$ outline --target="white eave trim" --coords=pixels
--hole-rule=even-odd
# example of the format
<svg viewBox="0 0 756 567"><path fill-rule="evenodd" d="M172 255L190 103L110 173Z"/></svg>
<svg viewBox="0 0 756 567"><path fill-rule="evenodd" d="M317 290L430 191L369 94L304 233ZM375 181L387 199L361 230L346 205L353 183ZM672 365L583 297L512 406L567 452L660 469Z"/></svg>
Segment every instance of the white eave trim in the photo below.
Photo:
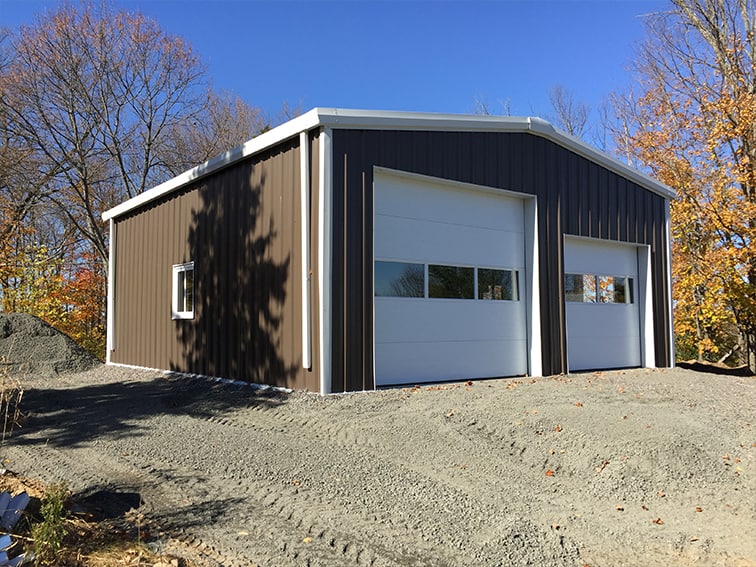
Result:
<svg viewBox="0 0 756 567"><path fill-rule="evenodd" d="M335 129L373 129L447 131L511 132L530 133L547 139L592 161L668 199L676 197L674 190L615 158L555 128L547 121L534 117L507 117L457 114L446 114L360 110L329 108L314 108L308 112L250 140L244 144L226 152L151 189L103 213L103 219L108 220L119 216L238 161L298 135L302 132L319 127Z"/></svg>
<svg viewBox="0 0 756 567"><path fill-rule="evenodd" d="M318 116L316 108L250 140L242 145L223 153L208 161L185 172L103 213L102 218L106 220L120 216L132 210L159 198L190 183L257 153L288 139L296 137L302 132L318 126Z"/></svg>

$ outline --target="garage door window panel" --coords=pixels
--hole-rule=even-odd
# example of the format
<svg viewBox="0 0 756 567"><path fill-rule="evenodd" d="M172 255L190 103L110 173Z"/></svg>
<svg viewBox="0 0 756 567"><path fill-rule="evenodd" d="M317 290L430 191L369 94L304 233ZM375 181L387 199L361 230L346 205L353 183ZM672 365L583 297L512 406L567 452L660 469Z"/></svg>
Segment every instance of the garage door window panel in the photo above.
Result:
<svg viewBox="0 0 756 567"><path fill-rule="evenodd" d="M425 294L425 271L424 264L407 263L403 262L375 261L375 296L382 297L402 297L423 298Z"/></svg>
<svg viewBox="0 0 756 567"><path fill-rule="evenodd" d="M564 282L565 292L565 298L566 302L612 304L630 304L634 303L633 290L634 281L632 277L585 274L565 274Z"/></svg>
<svg viewBox="0 0 756 567"><path fill-rule="evenodd" d="M470 267L449 266L428 264L428 297L433 298L462 299L474 299L474 268Z"/></svg>
<svg viewBox="0 0 756 567"><path fill-rule="evenodd" d="M633 290L634 280L630 277L622 277L614 276L614 303L625 303L630 304L634 303L634 297Z"/></svg>
<svg viewBox="0 0 756 567"><path fill-rule="evenodd" d="M478 299L483 300L504 300L515 301L519 299L518 280L518 272L515 270L508 270L485 268L478 268Z"/></svg>
<svg viewBox="0 0 756 567"><path fill-rule="evenodd" d="M592 274L565 274L564 280L565 296L566 301L570 302L587 303L596 303L597 295L597 276Z"/></svg>

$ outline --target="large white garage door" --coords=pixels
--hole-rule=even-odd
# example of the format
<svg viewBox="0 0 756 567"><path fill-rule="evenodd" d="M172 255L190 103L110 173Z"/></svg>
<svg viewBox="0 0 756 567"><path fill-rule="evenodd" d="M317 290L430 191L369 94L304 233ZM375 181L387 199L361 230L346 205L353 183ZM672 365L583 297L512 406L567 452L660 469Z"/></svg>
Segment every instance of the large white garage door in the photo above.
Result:
<svg viewBox="0 0 756 567"><path fill-rule="evenodd" d="M564 238L564 258L568 364L569 371L631 367L641 366L641 338L638 255L638 247L590 239Z"/></svg>
<svg viewBox="0 0 756 567"><path fill-rule="evenodd" d="M524 273L523 200L499 193L377 170L374 185L374 218L375 292L374 309L375 365L376 385L383 385L487 377L522 375L527 373L526 313L524 291Z"/></svg>

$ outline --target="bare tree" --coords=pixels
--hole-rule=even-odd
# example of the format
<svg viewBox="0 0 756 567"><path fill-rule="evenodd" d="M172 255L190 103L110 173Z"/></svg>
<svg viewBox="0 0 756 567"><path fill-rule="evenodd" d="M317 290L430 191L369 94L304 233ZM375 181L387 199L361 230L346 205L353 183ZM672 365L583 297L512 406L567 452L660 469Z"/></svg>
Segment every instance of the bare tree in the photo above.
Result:
<svg viewBox="0 0 756 567"><path fill-rule="evenodd" d="M581 138L584 136L587 125L590 112L590 106L577 102L570 91L568 91L564 86L556 84L550 88L548 94L549 100L555 114L549 117L555 124L555 125L573 136Z"/></svg>
<svg viewBox="0 0 756 567"><path fill-rule="evenodd" d="M479 115L490 115L511 116L511 101L508 99L496 101L497 106L493 107L487 99L483 97L475 97L474 102L473 113Z"/></svg>
<svg viewBox="0 0 756 567"><path fill-rule="evenodd" d="M235 147L270 128L270 124L259 108L252 107L237 96L227 92L218 92L207 90L202 108L195 113L191 120L171 125L156 150L156 155L161 166L172 175L176 175L223 152Z"/></svg>
<svg viewBox="0 0 756 567"><path fill-rule="evenodd" d="M170 175L171 169L158 155L156 150L170 129L193 120L203 106L204 68L184 40L165 34L155 22L140 15L113 11L104 6L84 5L81 9L65 6L39 19L34 26L22 28L11 44L12 59L7 69L0 92L9 138L16 141L44 178L44 195L92 246L103 260L108 259L105 228L100 218L101 212L122 200L136 195Z"/></svg>

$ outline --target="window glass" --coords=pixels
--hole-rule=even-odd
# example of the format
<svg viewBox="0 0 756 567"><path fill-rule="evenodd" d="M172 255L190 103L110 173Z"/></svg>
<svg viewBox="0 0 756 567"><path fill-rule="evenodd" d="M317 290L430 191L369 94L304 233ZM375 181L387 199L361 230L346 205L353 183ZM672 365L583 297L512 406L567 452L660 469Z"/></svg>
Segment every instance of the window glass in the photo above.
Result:
<svg viewBox="0 0 756 567"><path fill-rule="evenodd" d="M599 276L598 279L599 303L615 303L615 278L612 276Z"/></svg>
<svg viewBox="0 0 756 567"><path fill-rule="evenodd" d="M425 280L424 275L424 265L398 262L375 261L374 290L375 296L400 297L424 297Z"/></svg>
<svg viewBox="0 0 756 567"><path fill-rule="evenodd" d="M615 303L633 303L633 278L614 276L615 283L614 300Z"/></svg>
<svg viewBox="0 0 756 567"><path fill-rule="evenodd" d="M193 311L193 299L194 279L193 274L194 270L193 267L185 270L184 273L184 311L191 312Z"/></svg>
<svg viewBox="0 0 756 567"><path fill-rule="evenodd" d="M474 269L470 267L466 267L435 265L428 265L428 296L432 298L474 299Z"/></svg>
<svg viewBox="0 0 756 567"><path fill-rule="evenodd" d="M633 278L622 276L598 276L590 274L564 274L565 299L569 302L597 303L597 297L599 303L633 303Z"/></svg>
<svg viewBox="0 0 756 567"><path fill-rule="evenodd" d="M564 278L565 298L567 302L580 302L595 303L597 295L597 276L590 274L565 274Z"/></svg>
<svg viewBox="0 0 756 567"><path fill-rule="evenodd" d="M518 300L518 292L517 271L513 270L503 270L483 268L478 268L478 299L485 300Z"/></svg>

